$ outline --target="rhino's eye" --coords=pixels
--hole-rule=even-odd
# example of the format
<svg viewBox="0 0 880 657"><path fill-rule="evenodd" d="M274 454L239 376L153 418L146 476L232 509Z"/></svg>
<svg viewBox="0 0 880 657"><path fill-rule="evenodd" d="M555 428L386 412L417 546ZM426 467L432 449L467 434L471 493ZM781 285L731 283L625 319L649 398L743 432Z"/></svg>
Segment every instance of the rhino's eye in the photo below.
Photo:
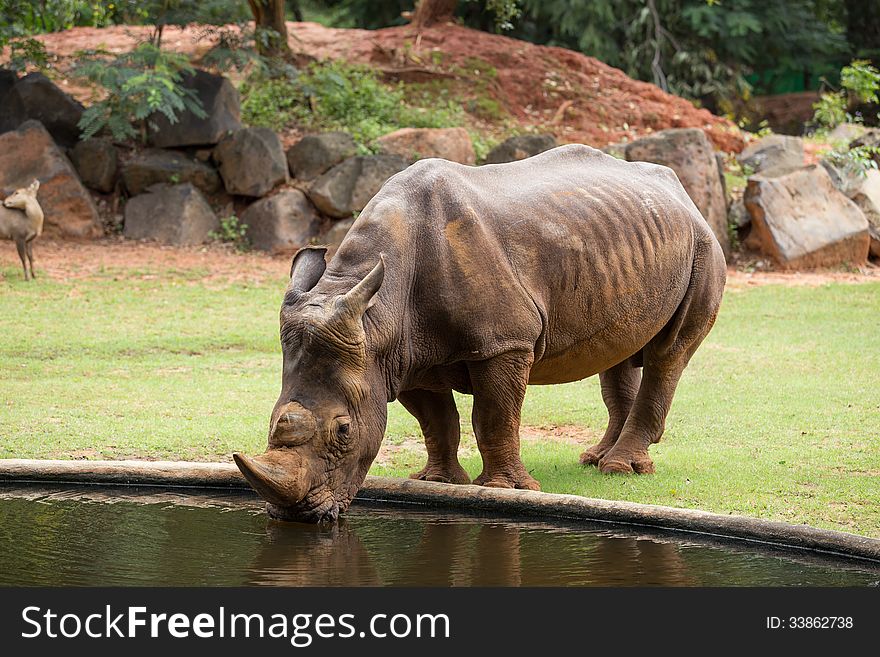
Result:
<svg viewBox="0 0 880 657"><path fill-rule="evenodd" d="M336 436L343 441L347 440L350 436L351 428L351 424L349 418L337 418Z"/></svg>

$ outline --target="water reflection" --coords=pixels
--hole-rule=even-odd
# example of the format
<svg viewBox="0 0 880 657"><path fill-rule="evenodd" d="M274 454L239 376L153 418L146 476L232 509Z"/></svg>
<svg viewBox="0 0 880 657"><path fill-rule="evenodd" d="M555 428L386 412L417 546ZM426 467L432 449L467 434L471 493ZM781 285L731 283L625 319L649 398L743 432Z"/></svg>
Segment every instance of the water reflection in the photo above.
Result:
<svg viewBox="0 0 880 657"><path fill-rule="evenodd" d="M872 585L880 579L880 566L807 556L796 552L771 552L739 544L714 544L674 535L647 535L620 528L488 521L470 517L355 505L343 520L332 527L271 522L253 497L230 497L146 491L20 489L0 489L0 585L77 585L446 586L683 586Z"/></svg>

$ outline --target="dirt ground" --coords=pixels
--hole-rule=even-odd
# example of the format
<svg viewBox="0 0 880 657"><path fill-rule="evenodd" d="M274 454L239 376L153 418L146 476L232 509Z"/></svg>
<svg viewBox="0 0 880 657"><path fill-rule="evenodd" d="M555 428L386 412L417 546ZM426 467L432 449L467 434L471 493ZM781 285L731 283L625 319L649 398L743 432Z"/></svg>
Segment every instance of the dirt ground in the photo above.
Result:
<svg viewBox="0 0 880 657"><path fill-rule="evenodd" d="M63 240L39 239L34 249L37 272L57 281L114 277L154 279L170 271L195 281L214 283L259 283L281 279L289 272L290 258L285 256L272 256L257 252L238 253L216 244L196 247L173 247L118 238L106 238L101 240L82 242ZM880 267L870 264L858 271L825 270L806 272L749 271L733 268L728 269L728 290L736 290L758 285L817 286L831 282L846 283L860 283L880 280ZM4 241L0 243L0 266L14 268L17 274L20 263L12 242Z"/></svg>
<svg viewBox="0 0 880 657"><path fill-rule="evenodd" d="M741 151L744 136L733 123L647 83L631 79L621 71L585 55L562 48L537 45L452 24L434 26L419 32L407 25L376 30L326 28L314 23L288 23L290 48L310 59L342 59L369 64L390 78L414 82L444 81L464 87L479 88L492 97L515 122L553 132L562 143L580 142L599 147L672 127L696 127L704 129L718 148L724 151ZM38 36L52 56L56 79L64 89L86 104L93 99L93 91L67 76L78 51L101 48L114 53L129 49L149 34L150 27L121 26L106 28L79 28ZM163 39L164 47L188 54L197 62L211 42L197 38L203 29L197 25L182 29L168 26Z"/></svg>

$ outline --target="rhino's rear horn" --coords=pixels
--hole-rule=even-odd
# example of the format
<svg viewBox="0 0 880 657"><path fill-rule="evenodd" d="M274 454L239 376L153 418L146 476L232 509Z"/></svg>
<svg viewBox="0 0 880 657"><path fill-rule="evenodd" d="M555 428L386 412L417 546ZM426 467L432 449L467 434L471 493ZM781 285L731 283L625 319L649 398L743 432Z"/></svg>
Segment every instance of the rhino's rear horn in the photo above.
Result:
<svg viewBox="0 0 880 657"><path fill-rule="evenodd" d="M384 254L380 254L380 260L370 272L346 294L340 299L340 305L346 310L356 316L362 315L372 304L374 297L383 283L385 272Z"/></svg>

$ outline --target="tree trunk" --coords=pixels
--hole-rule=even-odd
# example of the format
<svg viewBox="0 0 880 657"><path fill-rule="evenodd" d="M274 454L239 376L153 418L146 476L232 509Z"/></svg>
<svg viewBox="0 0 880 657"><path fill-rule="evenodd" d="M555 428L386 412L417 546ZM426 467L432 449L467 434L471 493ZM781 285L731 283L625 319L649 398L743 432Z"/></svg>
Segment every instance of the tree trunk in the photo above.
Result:
<svg viewBox="0 0 880 657"><path fill-rule="evenodd" d="M273 57L284 56L290 53L287 38L288 37L285 19L285 0L247 0L254 17L257 33L256 45L260 55ZM269 32L269 37L263 37L259 34L261 30Z"/></svg>
<svg viewBox="0 0 880 657"><path fill-rule="evenodd" d="M458 0L418 0L411 22L414 26L421 29L435 24L447 22L453 19L458 2Z"/></svg>

